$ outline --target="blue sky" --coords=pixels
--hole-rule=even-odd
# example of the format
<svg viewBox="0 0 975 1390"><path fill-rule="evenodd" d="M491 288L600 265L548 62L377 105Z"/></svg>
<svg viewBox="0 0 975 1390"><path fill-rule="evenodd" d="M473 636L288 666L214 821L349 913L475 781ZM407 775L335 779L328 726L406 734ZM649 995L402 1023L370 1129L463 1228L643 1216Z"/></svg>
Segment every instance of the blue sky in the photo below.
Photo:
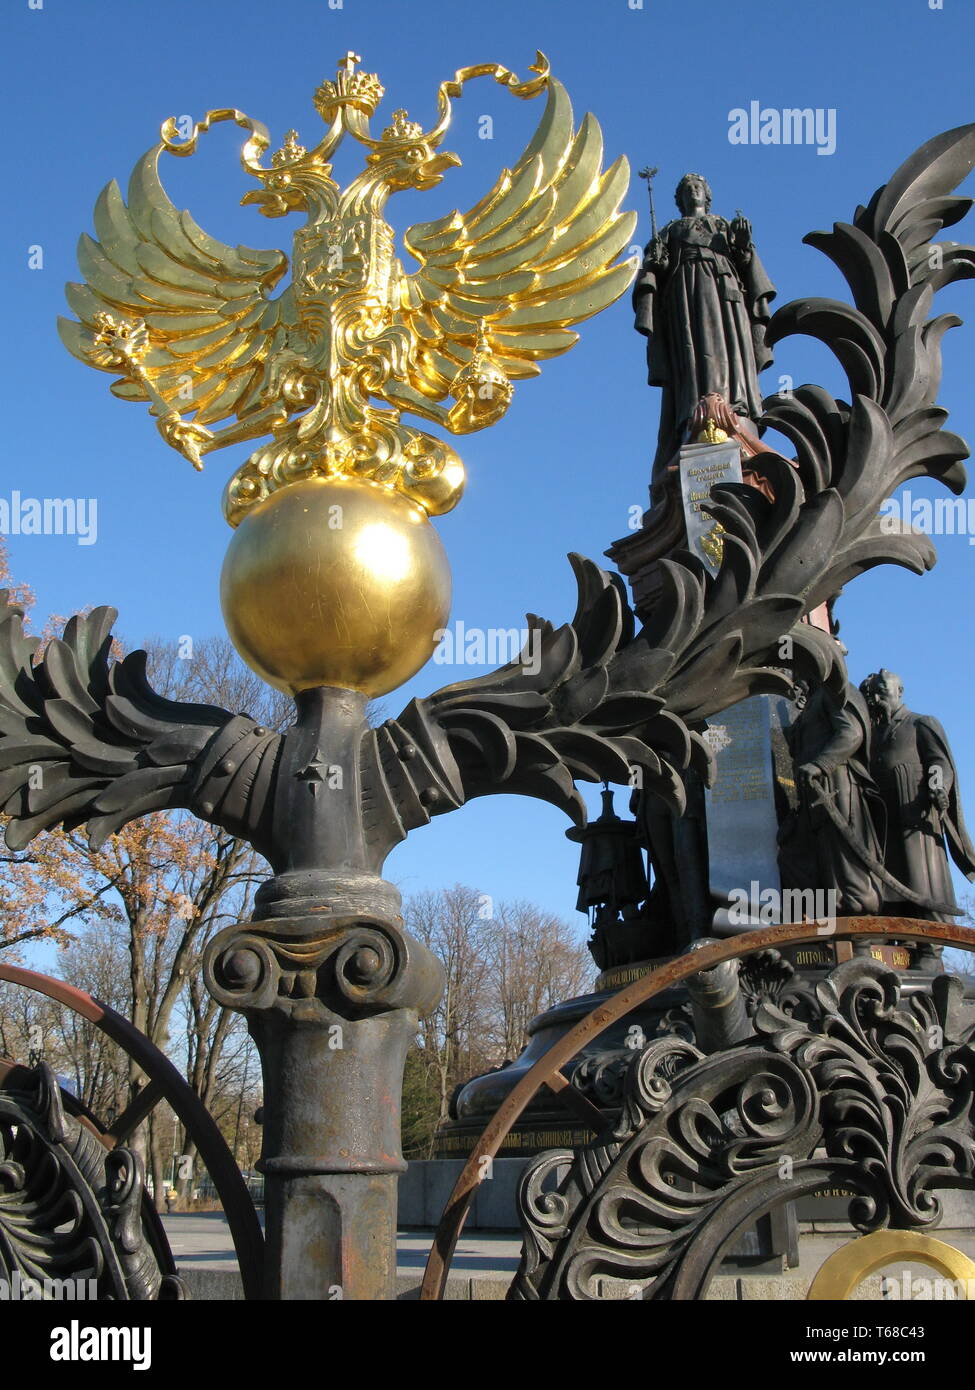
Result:
<svg viewBox="0 0 975 1390"><path fill-rule="evenodd" d="M113 176L122 184L165 118L233 105L268 124L276 145L290 126L311 146L320 127L311 94L350 47L387 86L376 122L401 105L429 125L437 84L461 65L497 60L523 75L540 47L571 94L578 119L590 108L602 123L608 155L659 165L657 217L672 215L671 189L687 169L709 177L718 213L746 212L779 300L841 292L843 284L825 257L800 243L804 233L846 219L913 149L936 132L975 119L971 82L975 11L961 0L887 0L718 3L714 0L497 0L477 5L435 0L276 0L275 5L226 0L164 7L151 0L5 0L1 25L8 138L3 251L6 356L2 495L97 498L98 543L80 547L72 537L11 537L13 573L35 586L40 614L113 602L125 640L221 632L217 579L229 532L218 509L222 486L247 449L213 454L201 476L162 443L144 408L111 398L107 376L85 369L66 354L54 330L66 280L78 278L74 249L101 188ZM630 507L645 505L659 394L646 386L643 341L633 332L628 297L582 328L582 343L518 389L502 424L459 441L470 479L459 509L437 523L454 567L454 620L482 628L520 626L526 608L562 622L575 607L569 549L597 558L626 529ZM854 680L883 664L902 672L910 706L939 716L953 741L971 817L975 821L975 741L969 712L972 665L967 618L975 554L967 535L939 539L940 564L923 580L889 567L855 581L838 608ZM527 897L572 920L578 855L555 808L514 797L481 800L415 834L391 856L386 870L405 892L463 881L497 898ZM393 198L387 213L396 230L475 202L526 144L541 110L482 80L465 89L447 145L465 160L436 191ZM239 132L225 125L206 137L194 159L163 164L167 189L207 231L228 241L289 249L295 218L271 222L238 203L251 184L237 162ZM756 99L763 106L833 108L837 150L729 144L729 112ZM975 323L947 336L942 396L956 431L975 438ZM798 338L782 345L762 384L771 392L781 373L846 394L844 381L825 349ZM385 704L391 716L411 698L476 671L430 665ZM941 295L941 306L975 320L973 289L965 283ZM644 186L635 184L626 203L641 212L640 242L648 237ZM476 138L481 114L494 117L494 140ZM29 248L40 246L44 266L29 269ZM956 235L975 240L971 219Z"/></svg>

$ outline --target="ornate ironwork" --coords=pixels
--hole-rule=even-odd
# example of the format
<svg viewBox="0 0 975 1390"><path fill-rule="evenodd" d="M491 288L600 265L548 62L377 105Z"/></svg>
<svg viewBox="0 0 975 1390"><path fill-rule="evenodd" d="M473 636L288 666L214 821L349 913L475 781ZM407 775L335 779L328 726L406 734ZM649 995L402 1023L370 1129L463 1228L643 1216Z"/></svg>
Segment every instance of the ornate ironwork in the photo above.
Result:
<svg viewBox="0 0 975 1390"><path fill-rule="evenodd" d="M797 970L794 964L775 949L765 949L746 956L739 964L738 979L747 1012L753 1020L764 1004L770 1004L793 1017L808 1019L815 1010L815 999L812 983Z"/></svg>
<svg viewBox="0 0 975 1390"><path fill-rule="evenodd" d="M23 1296L46 1298L71 1297L122 1300L176 1299L186 1297L181 1280L162 1266L144 1225L142 1164L137 1154L124 1146L107 1149L87 1126L66 1112L55 1077L46 1063L33 1070L15 1069L0 1092L0 1275L8 1285L19 1284Z"/></svg>
<svg viewBox="0 0 975 1390"><path fill-rule="evenodd" d="M644 975L597 1006L563 1035L537 1060L508 1095L476 1142L447 1202L430 1251L421 1288L421 1299L430 1300L442 1297L454 1250L477 1188L489 1168L487 1161L499 1152L506 1136L543 1085L558 1092L566 1081L560 1070L586 1046L591 1044L611 1026L663 991L702 972L710 971L722 963L760 953L766 957L763 973L780 947L795 946L822 938L812 923L756 928L733 940L708 942ZM855 949L888 936L907 942L932 942L975 951L975 932L955 925L900 918L850 918L837 920L833 939L854 941ZM674 1037L669 1040L676 1049L674 1059L702 1054L686 1038ZM809 1004L800 992L789 1006L804 1011ZM783 1012L764 1000L758 1009L771 1008L780 1016ZM831 1182L827 1172L819 1176L818 1187ZM653 1049L668 1039L652 1041Z"/></svg>
<svg viewBox="0 0 975 1390"><path fill-rule="evenodd" d="M518 1196L525 1241L522 1263L508 1297L519 1299L589 1299L601 1297L601 1281L626 1284L630 1295L653 1299L702 1298L723 1254L739 1233L775 1207L831 1184L851 1191L850 1220L859 1231L937 1226L942 1211L935 1188L975 1186L975 1021L960 980L940 976L930 991L901 1000L900 977L873 960L856 958L839 966L814 988L818 1016L805 1023L765 1001L755 1016L759 1036L708 1058L679 1039L659 1039L634 1056L627 1072L622 1115L613 1133L572 1153L548 1152L528 1165ZM556 1168L571 1161L570 1172L554 1190L545 1186Z"/></svg>

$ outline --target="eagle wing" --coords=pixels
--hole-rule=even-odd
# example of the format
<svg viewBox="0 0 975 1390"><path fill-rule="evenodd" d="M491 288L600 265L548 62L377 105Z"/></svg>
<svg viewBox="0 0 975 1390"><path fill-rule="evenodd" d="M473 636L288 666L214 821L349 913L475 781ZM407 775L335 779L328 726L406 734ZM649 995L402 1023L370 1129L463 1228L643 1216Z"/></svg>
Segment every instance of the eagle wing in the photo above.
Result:
<svg viewBox="0 0 975 1390"><path fill-rule="evenodd" d="M539 374L538 360L560 355L579 339L571 327L613 303L631 283L635 262L613 263L634 235L637 214L618 211L629 182L629 166L624 156L602 171L603 144L599 125L589 113L576 131L570 102L563 84L550 78L546 108L535 135L513 170L504 169L491 191L466 214L458 213L408 229L404 242L422 268L401 278L398 316L410 330L416 345L411 358L411 385L431 400L445 398L458 371L472 360L480 327L485 330L492 356L508 377L518 379Z"/></svg>
<svg viewBox="0 0 975 1390"><path fill-rule="evenodd" d="M85 284L69 283L65 296L80 322L59 318L60 337L75 357L102 370L119 372L118 358L98 351L96 315L105 312L130 322L145 321L149 347L141 363L152 386L174 410L202 426L251 412L260 402L267 358L293 315L291 290L273 301L267 297L287 268L287 258L281 251L229 246L205 234L186 210L179 213L159 182L158 161L162 143L147 151L131 174L127 206L114 179L102 192L93 211L97 240L84 234L79 241L78 260ZM124 376L110 388L122 399L148 401L144 384Z"/></svg>

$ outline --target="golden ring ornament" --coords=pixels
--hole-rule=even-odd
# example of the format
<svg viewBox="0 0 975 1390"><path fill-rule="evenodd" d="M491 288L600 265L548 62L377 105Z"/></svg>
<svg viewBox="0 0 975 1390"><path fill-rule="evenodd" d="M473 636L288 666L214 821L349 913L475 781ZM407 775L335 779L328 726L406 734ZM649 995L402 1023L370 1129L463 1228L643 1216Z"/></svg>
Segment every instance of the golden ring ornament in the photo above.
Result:
<svg viewBox="0 0 975 1390"><path fill-rule="evenodd" d="M975 1262L953 1246L922 1233L884 1229L851 1241L829 1256L815 1276L807 1294L807 1300L826 1301L840 1301L850 1299L858 1285L871 1274L896 1260L911 1261L929 1266L953 1281L961 1299L967 1299L969 1289L975 1285Z"/></svg>
<svg viewBox="0 0 975 1390"><path fill-rule="evenodd" d="M94 211L95 237L82 235L77 254L84 282L66 287L76 319L58 320L63 342L80 361L117 376L110 389L123 400L147 403L162 437L198 469L212 450L262 440L227 483L223 506L230 526L249 528L228 556L222 588L227 625L244 658L269 681L291 691L327 682L378 692L406 680L432 653L450 585L437 537L420 544L421 527L458 504L464 485L464 466L450 443L402 420L405 413L456 435L481 430L506 414L516 381L540 374L540 362L569 350L579 338L572 327L613 303L632 282L637 259L618 260L635 235L636 214L619 211L630 177L622 156L604 170L602 132L591 114L576 127L568 94L539 52L526 81L494 62L463 68L437 89L437 117L428 130L399 108L378 137L369 128L384 88L351 51L313 96L326 133L308 150L292 129L265 166L270 137L264 125L234 108L211 110L187 132L172 118L131 174L126 202L114 180L102 191ZM440 148L450 124L453 102L476 77L489 77L519 99L546 98L539 125L521 157L472 208L409 227L402 240L419 269L404 271L384 209L392 193L433 189L460 158ZM277 293L290 261L285 252L222 244L170 201L159 178L161 157L193 155L204 132L227 120L247 131L241 165L260 184L242 199L270 218L306 214L293 236L289 283ZM349 485L361 488L355 526L371 506L377 527L392 526L409 551L409 583L386 571L390 601L381 600L382 566L350 597L359 542L327 525L312 538L308 519L349 503ZM363 171L344 188L333 179L331 158L347 135L366 151ZM265 543L322 576L315 587L259 560ZM271 505L292 487L314 501L312 507ZM371 658L351 653L351 629ZM324 504L323 483L338 491Z"/></svg>

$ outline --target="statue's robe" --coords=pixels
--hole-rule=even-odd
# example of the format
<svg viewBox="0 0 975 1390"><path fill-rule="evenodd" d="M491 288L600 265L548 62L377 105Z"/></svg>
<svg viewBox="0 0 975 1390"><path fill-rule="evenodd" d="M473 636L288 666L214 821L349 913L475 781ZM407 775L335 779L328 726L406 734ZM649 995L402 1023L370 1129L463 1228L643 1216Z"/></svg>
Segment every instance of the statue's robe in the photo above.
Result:
<svg viewBox="0 0 975 1390"><path fill-rule="evenodd" d="M720 395L737 414L756 422L761 415L762 399L757 373L773 361L765 341L770 301L776 293L754 248L745 258L732 251L728 224L720 217L709 215L680 218L664 226L656 241L667 250L667 265L657 266L647 259L634 285L633 296L636 329L647 336L648 383L664 388L657 465L676 448L699 400L712 392Z"/></svg>
<svg viewBox="0 0 975 1390"><path fill-rule="evenodd" d="M886 810L885 868L902 883L927 900L953 907L955 900L946 847L946 842L959 869L970 879L975 878L975 851L966 829L959 797L957 773L947 738L940 723L931 716L919 715L901 706L888 721L875 725L870 766ZM951 921L953 916L888 896L883 908L885 914ZM940 781L948 799L948 809L941 813L931 802L932 769L941 768Z"/></svg>
<svg viewBox="0 0 975 1390"><path fill-rule="evenodd" d="M824 686L812 691L806 705L785 733L796 773L797 807L781 826L779 860L783 888L835 890L837 915L875 914L881 909L880 882L850 844L861 846L876 863L882 862L882 849L876 825L878 794L869 770L870 720L863 698L851 685L841 699ZM844 824L844 833L830 820L815 791L799 781L798 768L814 763L822 772L835 809Z"/></svg>

